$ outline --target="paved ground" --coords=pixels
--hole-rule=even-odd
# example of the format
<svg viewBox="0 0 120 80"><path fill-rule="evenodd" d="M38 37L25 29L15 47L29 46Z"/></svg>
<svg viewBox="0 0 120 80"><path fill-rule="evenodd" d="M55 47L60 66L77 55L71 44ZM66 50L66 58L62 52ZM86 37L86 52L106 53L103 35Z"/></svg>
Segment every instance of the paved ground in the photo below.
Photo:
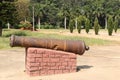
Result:
<svg viewBox="0 0 120 80"><path fill-rule="evenodd" d="M47 76L33 77L29 77L29 76L25 74L24 69L25 71L24 65L25 67L25 56L24 49L18 49L14 48L9 50L0 50L0 80L120 80L120 50L120 46L108 46L100 47L96 46L91 46L89 51L84 54L83 56L78 56L77 63L78 68L78 72L74 73L65 74L55 75Z"/></svg>

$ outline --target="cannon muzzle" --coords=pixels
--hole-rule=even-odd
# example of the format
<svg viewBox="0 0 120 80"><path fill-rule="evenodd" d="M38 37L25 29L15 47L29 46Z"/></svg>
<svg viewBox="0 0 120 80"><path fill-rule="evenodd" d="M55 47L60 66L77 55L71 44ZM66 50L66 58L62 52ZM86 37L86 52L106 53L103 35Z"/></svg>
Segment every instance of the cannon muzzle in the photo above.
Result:
<svg viewBox="0 0 120 80"><path fill-rule="evenodd" d="M36 38L25 37L21 36L17 36L13 35L10 37L10 46L13 47L33 47L44 48L48 49L59 50L68 52L72 52L76 54L82 55L85 51L85 50L89 50L89 47L85 45L84 41L76 40L65 40L51 39Z"/></svg>

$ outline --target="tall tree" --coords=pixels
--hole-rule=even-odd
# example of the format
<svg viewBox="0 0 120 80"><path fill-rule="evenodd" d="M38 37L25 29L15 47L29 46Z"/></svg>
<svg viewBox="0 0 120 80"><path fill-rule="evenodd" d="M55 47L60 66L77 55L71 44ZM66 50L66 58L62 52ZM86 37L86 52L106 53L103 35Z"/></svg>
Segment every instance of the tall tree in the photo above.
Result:
<svg viewBox="0 0 120 80"><path fill-rule="evenodd" d="M72 17L74 17L75 18L76 26L77 29L77 17L80 15L86 16L90 21L91 24L92 22L92 26L93 26L96 15L98 19L98 23L104 28L107 23L108 16L106 15L119 15L120 11L120 10L119 6L120 7L119 3L120 5L120 0L29 0L32 1L31 3L35 2L40 4L44 4L45 5L43 9L42 7L43 15L41 18L42 18L42 22L45 22L51 24L55 23L56 26L58 20L59 23L62 23L65 29L68 25L70 20L68 20Z"/></svg>
<svg viewBox="0 0 120 80"><path fill-rule="evenodd" d="M99 25L97 17L96 16L94 23L94 30L96 35L98 35L100 27L100 25Z"/></svg>
<svg viewBox="0 0 120 80"><path fill-rule="evenodd" d="M16 13L17 15L16 10L14 3L15 0L1 0L0 3L0 36L2 36L2 29L4 26L4 25L8 23L8 22L13 25L17 20L16 19L16 15L17 17Z"/></svg>
<svg viewBox="0 0 120 80"><path fill-rule="evenodd" d="M111 36L113 32L114 27L113 22L113 18L110 14L108 20L108 35Z"/></svg>
<svg viewBox="0 0 120 80"><path fill-rule="evenodd" d="M29 6L30 4L28 0L17 0L19 1L15 2L15 4L17 11L18 14L17 19L19 22L22 21L30 20L30 15Z"/></svg>

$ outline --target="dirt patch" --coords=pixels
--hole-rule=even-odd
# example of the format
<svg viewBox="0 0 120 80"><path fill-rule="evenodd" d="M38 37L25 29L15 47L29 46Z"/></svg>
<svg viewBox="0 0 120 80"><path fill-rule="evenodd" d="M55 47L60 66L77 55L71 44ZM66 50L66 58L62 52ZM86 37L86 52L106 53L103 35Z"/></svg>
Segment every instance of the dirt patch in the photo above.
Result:
<svg viewBox="0 0 120 80"><path fill-rule="evenodd" d="M120 79L119 74L120 76L120 46L91 46L89 51L87 52L82 56L78 56L77 59L78 72L74 73L64 74L55 75L45 76L34 77L30 77L24 72L25 68L25 52L24 48L20 49L13 49L15 48L8 50L0 50L0 80L91 80L89 79L96 80L118 80Z"/></svg>

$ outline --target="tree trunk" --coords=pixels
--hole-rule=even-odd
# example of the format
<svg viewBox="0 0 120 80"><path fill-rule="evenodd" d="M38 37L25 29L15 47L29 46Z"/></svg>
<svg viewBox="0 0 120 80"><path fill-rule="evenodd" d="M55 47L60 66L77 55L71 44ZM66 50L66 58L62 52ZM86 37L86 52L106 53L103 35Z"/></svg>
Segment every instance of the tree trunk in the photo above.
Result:
<svg viewBox="0 0 120 80"><path fill-rule="evenodd" d="M10 23L9 22L7 23L8 29L10 29Z"/></svg>
<svg viewBox="0 0 120 80"><path fill-rule="evenodd" d="M105 19L105 29L107 29L107 16Z"/></svg>
<svg viewBox="0 0 120 80"><path fill-rule="evenodd" d="M2 27L0 25L0 36L2 36Z"/></svg>
<svg viewBox="0 0 120 80"><path fill-rule="evenodd" d="M40 30L40 24L41 26L40 20L40 16L38 19L38 26Z"/></svg>
<svg viewBox="0 0 120 80"><path fill-rule="evenodd" d="M25 23L27 21L25 17Z"/></svg>
<svg viewBox="0 0 120 80"><path fill-rule="evenodd" d="M66 16L64 19L64 27L66 30Z"/></svg>
<svg viewBox="0 0 120 80"><path fill-rule="evenodd" d="M35 29L35 27L34 24L35 26L34 21L34 5L33 7L33 32Z"/></svg>
<svg viewBox="0 0 120 80"><path fill-rule="evenodd" d="M77 18L75 21L75 26L77 31Z"/></svg>

